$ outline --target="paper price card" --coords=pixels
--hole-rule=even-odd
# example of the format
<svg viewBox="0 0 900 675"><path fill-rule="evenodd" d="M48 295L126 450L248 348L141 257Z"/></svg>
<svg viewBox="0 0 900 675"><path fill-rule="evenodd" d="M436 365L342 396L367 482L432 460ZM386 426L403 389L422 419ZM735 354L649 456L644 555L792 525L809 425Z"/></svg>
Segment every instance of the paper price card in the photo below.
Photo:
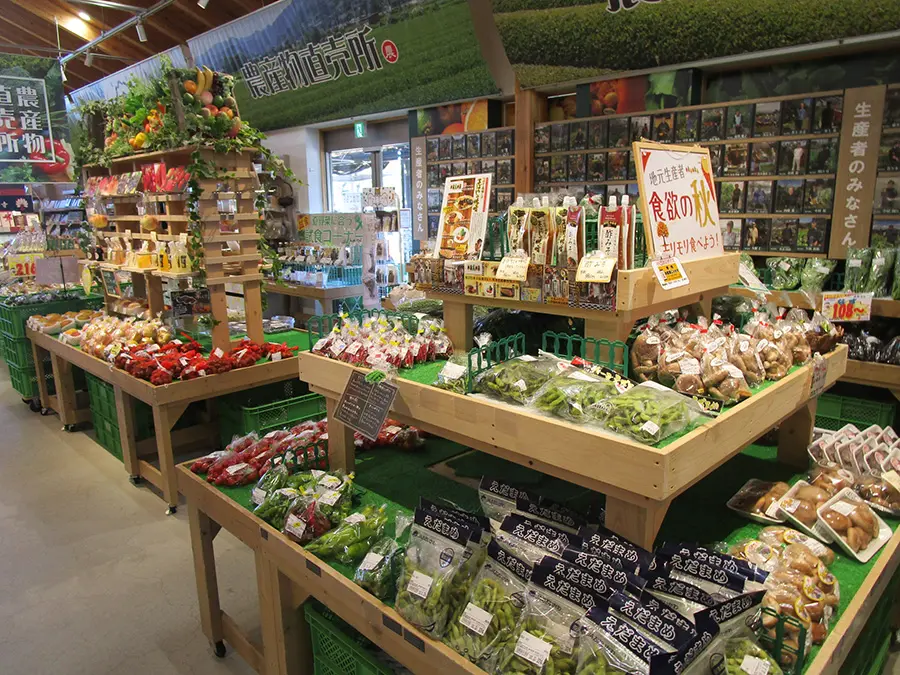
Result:
<svg viewBox="0 0 900 675"><path fill-rule="evenodd" d="M35 276L36 272L35 260L39 259L44 257L43 253L36 253L17 254L8 256L8 269L13 276L20 277L24 277Z"/></svg>
<svg viewBox="0 0 900 675"><path fill-rule="evenodd" d="M822 293L822 314L829 320L833 322L851 322L868 321L871 317L872 304L874 293L832 292Z"/></svg>
<svg viewBox="0 0 900 675"><path fill-rule="evenodd" d="M668 290L683 286L689 283L688 277L680 261L676 258L661 258L653 261L652 266L655 274L662 288Z"/></svg>
<svg viewBox="0 0 900 675"><path fill-rule="evenodd" d="M508 255L503 257L496 271L496 278L517 281L525 281L527 275L530 258L527 256L516 256Z"/></svg>
<svg viewBox="0 0 900 675"><path fill-rule="evenodd" d="M824 358L817 352L813 358L812 369L812 376L811 381L810 398L818 397L824 390L826 382L827 366Z"/></svg>
<svg viewBox="0 0 900 675"><path fill-rule="evenodd" d="M608 257L596 255L582 257L576 272L576 282L601 283L607 283L610 281L617 262L616 257Z"/></svg>
<svg viewBox="0 0 900 675"><path fill-rule="evenodd" d="M524 630L520 636L517 642L514 650L514 654L532 663L541 669L549 656L552 648L551 644Z"/></svg>

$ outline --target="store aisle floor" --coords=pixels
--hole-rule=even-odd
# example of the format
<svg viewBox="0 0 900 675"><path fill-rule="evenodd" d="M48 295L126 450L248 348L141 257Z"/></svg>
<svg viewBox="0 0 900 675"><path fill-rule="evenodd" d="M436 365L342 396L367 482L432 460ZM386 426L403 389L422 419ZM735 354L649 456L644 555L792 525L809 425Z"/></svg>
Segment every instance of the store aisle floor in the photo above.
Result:
<svg viewBox="0 0 900 675"><path fill-rule="evenodd" d="M83 432L63 433L58 416L33 414L10 387L6 367L0 370L0 580L0 672L7 675L248 675L254 671L231 649L224 660L216 659L200 628L186 508L175 516L165 517L165 503L147 489L131 486L121 464ZM244 626L259 626L253 560L250 550L223 531L216 540L220 591L224 607Z"/></svg>

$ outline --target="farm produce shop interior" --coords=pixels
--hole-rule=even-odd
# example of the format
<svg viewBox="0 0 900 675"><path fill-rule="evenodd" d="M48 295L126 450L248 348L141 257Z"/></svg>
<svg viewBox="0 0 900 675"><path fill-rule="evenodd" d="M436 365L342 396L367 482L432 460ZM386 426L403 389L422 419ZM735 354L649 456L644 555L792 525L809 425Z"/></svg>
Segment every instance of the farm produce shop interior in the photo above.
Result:
<svg viewBox="0 0 900 675"><path fill-rule="evenodd" d="M900 671L900 212L900 8L894 0L560 0L202 1L10 0L0 14L0 424L3 645L0 672L45 674L476 675L871 675Z"/></svg>

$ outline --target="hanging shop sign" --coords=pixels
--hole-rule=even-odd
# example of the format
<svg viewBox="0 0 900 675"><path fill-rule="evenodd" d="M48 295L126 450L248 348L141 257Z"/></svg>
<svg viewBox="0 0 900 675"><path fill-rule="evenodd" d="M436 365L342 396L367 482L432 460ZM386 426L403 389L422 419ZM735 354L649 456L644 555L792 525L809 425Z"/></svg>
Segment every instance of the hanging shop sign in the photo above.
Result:
<svg viewBox="0 0 900 675"><path fill-rule="evenodd" d="M0 182L64 182L72 179L71 148L67 141L66 115L60 71L56 60L0 53Z"/></svg>
<svg viewBox="0 0 900 675"><path fill-rule="evenodd" d="M695 146L675 146L640 141L633 143L640 197L640 203L649 255L660 258L677 258L681 261L723 255L724 251L719 224L719 216L714 179L708 149Z"/></svg>
<svg viewBox="0 0 900 675"><path fill-rule="evenodd" d="M363 9L325 0L293 0L274 4L188 41L195 62L235 76L242 118L263 131L404 108L410 108L499 93L481 54L467 0L383 0L377 3L358 3Z"/></svg>
<svg viewBox="0 0 900 675"><path fill-rule="evenodd" d="M829 257L835 259L845 259L848 248L868 246L869 242L878 165L886 86L872 86L845 90L839 152L840 160L836 179L829 250Z"/></svg>
<svg viewBox="0 0 900 675"><path fill-rule="evenodd" d="M424 137L413 137L410 142L411 154L413 163L412 170L412 204L413 238L418 241L427 241L427 209L425 163L425 155L426 141Z"/></svg>
<svg viewBox="0 0 900 675"><path fill-rule="evenodd" d="M363 226L361 214L344 214L332 213L330 214L302 214L297 216L300 240L307 243L331 246L351 246L363 244Z"/></svg>
<svg viewBox="0 0 900 675"><path fill-rule="evenodd" d="M477 174L475 175L450 177L446 179L439 224L438 234L433 257L453 260L480 259L487 226L489 204L491 191L491 174Z"/></svg>
<svg viewBox="0 0 900 675"><path fill-rule="evenodd" d="M493 2L495 23L508 58L521 86L534 87L572 80L574 68L582 79L690 63L702 67L704 62L748 53L820 43L897 30L900 26L900 15L890 0L793 0L789 2L773 2L769 0L718 0L707 2L691 0L555 0L551 3L528 0L503 0ZM758 23L765 20L766 31L747 31L747 25ZM663 84L654 77L651 85Z"/></svg>

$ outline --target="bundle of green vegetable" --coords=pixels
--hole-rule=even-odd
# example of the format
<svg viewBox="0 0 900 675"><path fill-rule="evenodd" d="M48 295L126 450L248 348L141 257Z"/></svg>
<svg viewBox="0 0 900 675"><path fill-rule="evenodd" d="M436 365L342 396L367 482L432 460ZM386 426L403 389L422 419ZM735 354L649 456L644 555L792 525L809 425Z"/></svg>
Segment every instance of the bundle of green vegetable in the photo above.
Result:
<svg viewBox="0 0 900 675"><path fill-rule="evenodd" d="M836 261L826 259L808 258L802 268L800 286L801 290L811 293L821 293L828 278L833 272L836 266Z"/></svg>
<svg viewBox="0 0 900 675"><path fill-rule="evenodd" d="M797 288L800 283L800 271L804 261L800 259L785 257L773 257L767 259L766 263L769 270L771 271L772 279L771 288L778 290L792 290Z"/></svg>
<svg viewBox="0 0 900 675"><path fill-rule="evenodd" d="M875 297L884 297L888 296L891 288L892 272L894 268L895 258L895 249L878 249L873 250L870 270L867 279L863 286L863 292L869 293L873 293Z"/></svg>
<svg viewBox="0 0 900 675"><path fill-rule="evenodd" d="M600 404L611 397L618 395L618 391L613 383L593 377L577 369L573 369L569 372L553 378L546 383L537 394L533 404L538 409L575 422L582 422L587 419L602 420L606 415Z"/></svg>
<svg viewBox="0 0 900 675"><path fill-rule="evenodd" d="M318 539L306 546L307 551L324 560L333 560L345 564L354 564L364 557L378 538L382 536L387 519L385 504L378 508L373 505L367 505L361 512L352 514L334 529L327 532Z"/></svg>
<svg viewBox="0 0 900 675"><path fill-rule="evenodd" d="M763 666L765 670L761 669L757 672L767 672L771 675L782 675L782 670L776 661L762 648L751 639L744 637L727 640L725 646L725 666L727 675L742 675L746 672L742 668L745 657L750 656L754 664L758 661L765 662Z"/></svg>
<svg viewBox="0 0 900 675"><path fill-rule="evenodd" d="M358 567L354 575L354 582L381 600L396 597L396 581L401 569L405 551L399 542L411 523L409 517L398 513L395 519L395 537L383 537L374 543Z"/></svg>
<svg viewBox="0 0 900 675"><path fill-rule="evenodd" d="M294 499L300 495L299 491L293 488L285 487L269 492L265 499L254 511L257 516L276 529L281 530L284 526L284 522L289 509Z"/></svg>
<svg viewBox="0 0 900 675"><path fill-rule="evenodd" d="M550 379L557 367L558 360L546 358L539 359L529 356L522 356L501 363L480 374L477 378L475 390L479 392L488 394L501 399L521 404L526 404L540 387Z"/></svg>
<svg viewBox="0 0 900 675"><path fill-rule="evenodd" d="M687 427L698 413L698 407L687 397L652 382L645 382L610 400L605 405L609 411L603 422L604 426L611 431L627 435L643 443L654 444Z"/></svg>
<svg viewBox="0 0 900 675"><path fill-rule="evenodd" d="M540 620L530 616L519 627L516 639L509 641L499 655L499 659L491 672L501 675L576 675L577 664L572 654L572 640L567 629L563 632L550 631L548 626L544 626ZM540 665L534 661L521 656L517 652L541 655L542 649L536 640L549 644L549 653L544 661ZM519 643L528 646L528 650L518 647ZM537 650L530 645L538 645Z"/></svg>
<svg viewBox="0 0 900 675"><path fill-rule="evenodd" d="M468 354L454 354L443 367L433 384L438 388L454 392L463 395L467 393L467 386L469 373L468 366Z"/></svg>
<svg viewBox="0 0 900 675"><path fill-rule="evenodd" d="M335 526L349 516L352 508L352 490L354 474L344 475L340 472L335 474L328 474L320 479L315 489L318 494L317 509Z"/></svg>
<svg viewBox="0 0 900 675"><path fill-rule="evenodd" d="M863 292L866 285L873 256L873 250L869 248L855 249L857 248L848 248L847 255L843 291Z"/></svg>

